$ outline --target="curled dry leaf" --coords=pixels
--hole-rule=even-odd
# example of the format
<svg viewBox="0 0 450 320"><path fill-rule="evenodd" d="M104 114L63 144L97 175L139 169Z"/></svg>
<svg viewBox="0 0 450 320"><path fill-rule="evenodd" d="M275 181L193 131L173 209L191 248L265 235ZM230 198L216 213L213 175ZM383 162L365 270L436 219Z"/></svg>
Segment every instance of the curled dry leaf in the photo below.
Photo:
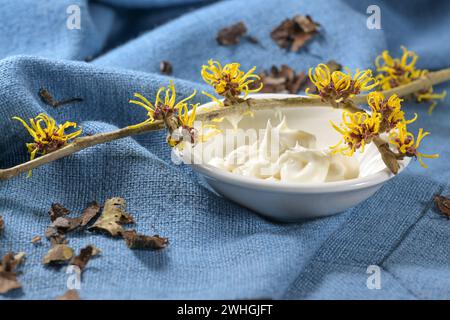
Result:
<svg viewBox="0 0 450 320"><path fill-rule="evenodd" d="M246 34L247 30L246 26L243 22L239 22L237 23L232 25L224 28L219 31L217 36L216 39L219 45L226 46L235 45L239 43L241 38Z"/></svg>
<svg viewBox="0 0 450 320"><path fill-rule="evenodd" d="M259 40L260 39L258 39L254 36L249 35L246 37L249 42L253 44L258 44L262 47L264 48L261 44Z"/></svg>
<svg viewBox="0 0 450 320"><path fill-rule="evenodd" d="M81 225L82 227L86 226L100 213L101 207L97 202L94 201L88 204L88 205L83 211L81 215Z"/></svg>
<svg viewBox="0 0 450 320"><path fill-rule="evenodd" d="M56 220L57 218L66 216L67 215L71 212L70 211L59 203L53 203L48 213L52 222Z"/></svg>
<svg viewBox="0 0 450 320"><path fill-rule="evenodd" d="M314 21L312 19L309 15L304 16L302 15L297 15L290 19L286 19L277 27L271 32L271 36L274 41L282 48L290 48L291 51L295 52L299 50L308 41L315 35L318 33L320 25Z"/></svg>
<svg viewBox="0 0 450 320"><path fill-rule="evenodd" d="M70 210L66 208L62 205L58 203L52 203L52 205L49 210L48 213L52 222L56 220L57 218L66 216L67 215L70 213Z"/></svg>
<svg viewBox="0 0 450 320"><path fill-rule="evenodd" d="M172 74L173 70L172 64L170 62L166 61L161 61L160 64L160 72L163 74L168 75Z"/></svg>
<svg viewBox="0 0 450 320"><path fill-rule="evenodd" d="M287 65L283 65L280 67L274 66L268 71L264 71L258 75L262 78L258 81L255 81L251 86L251 88L259 88L261 81L264 85L260 92L265 93L285 93L296 94L301 90L306 90L308 87L310 93L316 93L316 88L304 71L296 72L294 69ZM342 66L333 60L331 60L325 63L329 68L331 72L341 70Z"/></svg>
<svg viewBox="0 0 450 320"><path fill-rule="evenodd" d="M40 243L42 239L41 238L41 237L37 235L35 236L31 239L31 243L34 244Z"/></svg>
<svg viewBox="0 0 450 320"><path fill-rule="evenodd" d="M448 218L450 218L450 199L447 197L440 195L436 195L434 199L437 206L441 214Z"/></svg>
<svg viewBox="0 0 450 320"><path fill-rule="evenodd" d="M55 228L60 232L63 233L66 233L74 230L80 226L81 224L81 218L80 218L59 217L49 226Z"/></svg>
<svg viewBox="0 0 450 320"><path fill-rule="evenodd" d="M48 90L44 88L40 88L38 94L43 102L49 105L53 106L57 103L56 102L53 97Z"/></svg>
<svg viewBox="0 0 450 320"><path fill-rule="evenodd" d="M397 154L392 151L388 143L382 139L378 137L376 137L373 141L377 147L381 155L381 157L383 161L388 168L392 173L397 174L399 170L400 167L398 161Z"/></svg>
<svg viewBox="0 0 450 320"><path fill-rule="evenodd" d="M81 227L85 227L99 214L101 207L97 202L90 202L79 217L74 218L68 217L70 211L60 204L52 204L49 214L52 222L45 232L46 238L50 240L53 246L47 253L43 260L43 264L51 264L64 263L72 259L74 253L72 248L67 245L66 234ZM89 245L89 249L83 249L79 255L73 259L77 264L87 263L91 256L98 253L97 249L94 250L95 247ZM89 258L85 257L91 252Z"/></svg>
<svg viewBox="0 0 450 320"><path fill-rule="evenodd" d="M65 234L61 233L57 228L51 225L46 229L45 233L45 237L53 244L63 244L67 243L67 240L65 238Z"/></svg>
<svg viewBox="0 0 450 320"><path fill-rule="evenodd" d="M113 236L121 235L124 230L122 226L124 224L134 223L133 218L130 214L125 212L126 206L126 201L122 198L117 197L109 199L105 202L102 214L99 218L89 230L96 230L106 232Z"/></svg>
<svg viewBox="0 0 450 320"><path fill-rule="evenodd" d="M342 65L336 61L334 60L330 60L325 63L328 67L330 69L330 73L333 73L331 72L342 70Z"/></svg>
<svg viewBox="0 0 450 320"><path fill-rule="evenodd" d="M307 76L304 72L300 72L296 73L293 69L286 65L282 65L281 68L274 66L271 68L269 72L265 71L259 74L264 85L261 92L266 93L286 93L297 94L300 90L302 86L306 81Z"/></svg>
<svg viewBox="0 0 450 320"><path fill-rule="evenodd" d="M3 257L0 263L0 294L3 294L15 289L21 288L21 284L17 281L17 274L15 271L18 265L22 263L25 253L21 252L17 254L10 252Z"/></svg>
<svg viewBox="0 0 450 320"><path fill-rule="evenodd" d="M10 264L12 268L13 269L14 269L22 263L25 257L25 252L18 252L17 254L13 254L13 259Z"/></svg>
<svg viewBox="0 0 450 320"><path fill-rule="evenodd" d="M77 290L73 289L71 289L67 291L61 296L59 296L55 299L58 300L81 300L81 299Z"/></svg>
<svg viewBox="0 0 450 320"><path fill-rule="evenodd" d="M44 103L53 107L56 108L63 105L72 103L76 102L80 102L84 99L76 97L76 98L65 99L57 102L48 90L44 88L40 88L38 94Z"/></svg>
<svg viewBox="0 0 450 320"><path fill-rule="evenodd" d="M55 244L47 253L43 260L43 263L47 265L48 264L57 264L64 263L70 260L73 256L73 249L65 244Z"/></svg>
<svg viewBox="0 0 450 320"><path fill-rule="evenodd" d="M65 238L65 233L73 230L77 228L81 223L81 219L77 218L58 217L54 220L46 230L45 233L46 238L52 242L52 244L63 244L67 242Z"/></svg>
<svg viewBox="0 0 450 320"><path fill-rule="evenodd" d="M125 240L128 247L132 249L161 249L166 247L168 243L168 239L161 237L158 235L150 236L139 234L134 230L123 231L122 235Z"/></svg>
<svg viewBox="0 0 450 320"><path fill-rule="evenodd" d="M84 248L81 249L79 254L71 259L70 264L73 265L77 266L81 271L84 270L84 269L91 258L99 254L101 251L93 245L89 245Z"/></svg>
<svg viewBox="0 0 450 320"><path fill-rule="evenodd" d="M0 216L0 234L4 229L5 224L2 216Z"/></svg>
<svg viewBox="0 0 450 320"><path fill-rule="evenodd" d="M54 244L61 244L65 243L65 234L69 232L73 231L80 227L85 227L99 214L101 207L97 202L91 202L83 211L80 217L73 218L67 217L71 212L60 204L53 204L49 212L50 216L52 222L46 231L45 236Z"/></svg>

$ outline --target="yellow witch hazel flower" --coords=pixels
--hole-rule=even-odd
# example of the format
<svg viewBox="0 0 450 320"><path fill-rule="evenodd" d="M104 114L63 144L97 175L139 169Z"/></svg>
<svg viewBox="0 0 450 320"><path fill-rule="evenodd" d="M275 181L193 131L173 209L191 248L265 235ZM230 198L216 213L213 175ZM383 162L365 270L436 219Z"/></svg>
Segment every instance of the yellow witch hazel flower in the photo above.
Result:
<svg viewBox="0 0 450 320"><path fill-rule="evenodd" d="M30 154L30 160L32 160L38 155L44 155L59 149L66 145L71 140L83 133L81 128L77 131L70 133L66 133L65 131L70 128L77 128L77 124L74 122L66 122L59 126L53 118L41 112L35 119L29 119L29 124L24 120L18 117L13 117L14 120L20 121L34 139L34 142L26 144L28 151Z"/></svg>
<svg viewBox="0 0 450 320"><path fill-rule="evenodd" d="M447 92L445 91L439 94L434 93L434 91L432 87L431 87L427 90L423 90L416 94L417 100L418 102L431 101L433 101L432 102L429 107L428 113L431 114L434 110L437 105L437 102L432 100L441 100L441 101L445 99Z"/></svg>
<svg viewBox="0 0 450 320"><path fill-rule="evenodd" d="M329 67L325 64L321 63L317 67L309 69L309 77L311 81L316 87L318 91L318 94L310 94L307 88L306 93L310 96L319 97L334 104L341 102L362 92L371 90L379 84L376 81L372 76L372 70L365 70L361 71L357 69L355 74L353 76L350 70L346 67L346 73L339 71L333 71L331 74Z"/></svg>
<svg viewBox="0 0 450 320"><path fill-rule="evenodd" d="M389 135L389 142L393 144L398 150L401 156L414 157L418 159L420 163L423 168L429 167L423 162L422 158L438 158L440 154L424 154L417 151L423 138L431 133L425 132L420 127L416 140L413 134L407 131L406 123L402 122L399 122Z"/></svg>
<svg viewBox="0 0 450 320"><path fill-rule="evenodd" d="M176 88L171 80L168 88L162 87L157 91L155 103L153 104L141 94L135 92L134 96L140 100L130 99L130 103L143 107L147 112L148 119L141 123L128 127L131 128L137 128L148 123L152 123L156 120L163 120L168 130L167 143L172 147L178 146L181 142L186 141L192 143L199 141L205 141L208 137L194 128L194 123L196 119L198 104L190 104L191 111L189 111L188 101L195 97L196 91L188 97L176 103ZM211 127L212 132L214 126L203 125L201 128Z"/></svg>
<svg viewBox="0 0 450 320"><path fill-rule="evenodd" d="M169 145L173 147L178 145L182 150L183 146L179 146L181 142L188 142L192 144L199 142L205 142L211 137L215 135L220 132L215 125L207 125L201 124L200 126L194 127L194 122L196 121L197 109L200 104L191 105L191 110L188 109L187 105L184 105L178 112L179 125L178 129L173 132L169 135L168 141Z"/></svg>
<svg viewBox="0 0 450 320"><path fill-rule="evenodd" d="M363 153L365 145L371 142L374 137L379 135L380 131L381 117L381 113L374 113L370 114L363 112L354 112L356 113L344 110L342 116L343 121L339 127L333 123L330 123L338 132L342 134L342 138L337 145L331 147L334 153L340 153L347 156L352 156L356 150L360 148Z"/></svg>
<svg viewBox="0 0 450 320"><path fill-rule="evenodd" d="M396 86L410 82L410 78L416 78L421 76L425 70L418 70L414 67L419 57L413 52L408 50L402 46L403 53L401 58L394 58L390 55L388 50L383 51L382 54L377 57L375 61L375 64L377 68L377 72L385 74L391 76L396 77L392 79L401 83ZM383 88L385 90L392 88L390 81L382 81L380 84ZM379 79L386 80L381 78Z"/></svg>
<svg viewBox="0 0 450 320"><path fill-rule="evenodd" d="M200 104L195 104L191 105L192 109L190 113L187 104L183 104L178 111L178 115L179 125L176 130L173 131L168 137L167 141L170 146L173 147L177 146L181 141L187 141L191 143L196 143L198 136L197 131L194 127L194 123L196 118L196 114L197 108Z"/></svg>
<svg viewBox="0 0 450 320"><path fill-rule="evenodd" d="M193 94L186 98L176 102L176 90L173 81L170 81L170 84L167 89L164 87L159 88L157 92L156 97L154 104L153 104L146 98L142 94L138 93L134 93L134 95L138 100L130 99L129 103L137 105L143 107L147 112L148 119L143 122L135 125L129 127L138 127L148 123L152 123L156 120L165 120L172 114L176 111L181 109L185 107L187 108L187 101L191 100L196 94L195 90ZM161 96L164 91L164 97Z"/></svg>
<svg viewBox="0 0 450 320"><path fill-rule="evenodd" d="M260 79L259 75L254 74L256 67L251 68L248 72L240 71L240 63L230 63L223 66L217 61L209 60L207 65L203 65L201 72L202 77L206 83L212 86L217 94L224 97L225 101L223 102L219 100L211 94L204 92L203 93L221 106L228 105L240 102L247 97L249 93L257 92L261 90L263 86L262 82L258 88L251 88L255 81ZM244 94L244 98L239 98L240 94Z"/></svg>
<svg viewBox="0 0 450 320"><path fill-rule="evenodd" d="M180 108L179 112L179 117L181 125L186 128L192 128L194 124L196 118L196 114L197 108L200 104L196 104L192 105L192 109L190 113L187 105L183 105L181 110Z"/></svg>
<svg viewBox="0 0 450 320"><path fill-rule="evenodd" d="M382 123L380 131L384 132L388 132L396 126L400 122L405 122L407 125L413 122L418 118L416 113L414 118L410 120L406 120L404 112L402 110L401 104L404 99L401 99L395 94L386 99L383 93L379 92L372 92L368 94L367 101L369 106L373 113L377 112L381 114Z"/></svg>
<svg viewBox="0 0 450 320"><path fill-rule="evenodd" d="M412 51L408 51L406 47L401 46L403 53L401 58L394 58L390 55L388 50L383 51L381 55L376 58L375 63L378 74L376 78L379 81L381 90L388 90L399 86L408 84L413 81L427 74L429 71L425 69L416 69L416 63L419 57ZM436 105L436 102L431 100L443 100L446 95L445 91L439 94L434 93L432 86L429 89L420 91L414 95L419 102L426 101L432 101L429 110L429 114L433 111Z"/></svg>
<svg viewBox="0 0 450 320"><path fill-rule="evenodd" d="M381 138L383 133L389 133L389 142L398 149L398 153L394 153L389 147L382 150L396 161L408 157L417 157L422 167L428 168L423 162L422 158L438 158L439 154L433 154L429 155L417 152L421 141L428 133L420 129L416 140L413 134L407 131L407 125L413 122L417 119L417 113L412 120L406 120L404 113L401 108L401 104L402 100L395 94L386 99L382 92L372 92L368 94L367 101L372 113L362 111L353 113L346 110L343 111L343 120L339 127L333 123L330 124L343 136L337 145L330 147L334 153L340 153L347 156L352 156L356 150L360 149L363 153L365 145L372 142L375 137Z"/></svg>

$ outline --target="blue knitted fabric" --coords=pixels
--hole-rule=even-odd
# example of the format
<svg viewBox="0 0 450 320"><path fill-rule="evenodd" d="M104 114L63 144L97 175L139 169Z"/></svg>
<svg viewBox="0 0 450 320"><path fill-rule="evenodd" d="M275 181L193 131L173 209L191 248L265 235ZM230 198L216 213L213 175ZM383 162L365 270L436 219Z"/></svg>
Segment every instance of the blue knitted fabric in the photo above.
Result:
<svg viewBox="0 0 450 320"><path fill-rule="evenodd" d="M124 139L88 149L35 170L31 179L22 176L0 183L0 211L6 226L0 241L0 255L10 251L26 251L27 258L19 278L24 287L0 298L51 299L65 292L68 277L65 270L42 266L42 259L50 245L44 238L40 246L29 243L33 236L42 235L49 221L47 212L52 202L60 202L77 214L92 200L101 201L119 195L128 201L128 211L135 216L137 231L149 234L157 233L170 239L170 245L161 251L134 251L127 248L124 241L96 234L76 233L69 235L70 245L78 250L91 242L102 250L102 255L91 261L83 274L80 296L87 299L216 299L255 298L293 299L385 299L450 298L450 222L437 213L432 200L436 193L449 193L450 107L448 97L429 117L426 104L406 104L408 118L417 112L420 118L413 126L415 132L422 126L433 133L423 143L422 153L441 153L439 159L429 161L429 169L425 170L415 161L402 173L364 203L335 216L293 224L274 223L211 192L190 168L173 164L162 131ZM143 109L127 104L133 92L142 92L152 100L158 87L168 84L170 78L159 74L160 60L171 61L174 71L172 77L181 96L186 96L194 90L206 90L198 71L211 57L222 62L239 61L245 69L255 65L260 70L285 63L300 71L321 62L334 59L353 68L372 68L374 59L385 48L398 56L402 44L420 55L418 67L436 69L450 66L450 1L362 1L252 0L219 2L170 0L107 0L92 2L81 0L1 0L0 20L0 167L4 168L26 161L28 157L24 143L31 138L13 116L31 118L44 111L59 121L71 120L81 124L86 133L105 132L140 122L146 117ZM270 37L270 31L283 20L298 13L310 15L323 26L322 34L296 54L278 47ZM250 34L260 40L261 46L245 41L233 47L217 46L215 38L218 29L243 20ZM45 87L58 99L79 96L85 101L56 109L43 103L37 94L40 87ZM368 30L366 9L372 3L381 7L382 30ZM75 4L81 8L81 29L67 29L67 7ZM381 271L381 289L367 289L368 265L378 265ZM437 92L450 88L447 84L435 87ZM198 95L198 102L206 101Z"/></svg>

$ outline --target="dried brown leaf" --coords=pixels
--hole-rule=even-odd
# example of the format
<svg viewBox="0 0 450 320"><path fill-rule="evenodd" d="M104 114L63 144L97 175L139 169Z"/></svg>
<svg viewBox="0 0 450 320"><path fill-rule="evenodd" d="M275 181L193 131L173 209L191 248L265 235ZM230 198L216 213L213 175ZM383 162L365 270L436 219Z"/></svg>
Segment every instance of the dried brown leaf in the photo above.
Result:
<svg viewBox="0 0 450 320"><path fill-rule="evenodd" d="M25 257L25 253L23 252L16 253L10 252L2 259L2 266L4 271L14 271L23 261Z"/></svg>
<svg viewBox="0 0 450 320"><path fill-rule="evenodd" d="M224 28L219 31L217 36L216 39L219 45L226 46L235 45L239 43L241 38L244 36L247 31L247 29L244 23L243 22L239 22L237 23L232 25Z"/></svg>
<svg viewBox="0 0 450 320"><path fill-rule="evenodd" d="M56 300L81 300L81 299L77 290L73 289L67 291L62 295L57 297Z"/></svg>
<svg viewBox="0 0 450 320"><path fill-rule="evenodd" d="M0 233L4 230L4 226L5 226L4 220L2 216L0 216Z"/></svg>
<svg viewBox="0 0 450 320"><path fill-rule="evenodd" d="M67 240L65 238L65 234L61 233L57 228L53 226L49 226L46 230L45 233L45 237L53 244L63 244L67 243Z"/></svg>
<svg viewBox="0 0 450 320"><path fill-rule="evenodd" d="M53 203L48 213L52 222L56 220L57 218L66 216L67 215L71 212L70 211L59 203Z"/></svg>
<svg viewBox="0 0 450 320"><path fill-rule="evenodd" d="M16 289L21 288L21 284L20 283L17 279L17 275L15 273L11 273L1 272L0 270L0 294L4 294L12 290Z"/></svg>
<svg viewBox="0 0 450 320"><path fill-rule="evenodd" d="M65 99L57 102L48 90L44 88L40 88L38 94L44 103L53 107L56 108L66 104L74 103L75 102L80 102L84 100L82 98L74 97L76 98Z"/></svg>
<svg viewBox="0 0 450 320"><path fill-rule="evenodd" d="M252 89L259 88L261 81L264 85L260 92L263 93L285 93L296 94L301 90L308 88L310 93L315 93L316 89L304 71L297 72L292 68L287 65L282 65L281 67L273 66L270 70L261 72L259 75L261 79L251 84ZM331 72L341 70L342 66L333 60L326 62L326 64L329 68Z"/></svg>
<svg viewBox="0 0 450 320"><path fill-rule="evenodd" d="M59 217L49 226L56 228L59 232L64 233L66 233L72 231L76 229L81 225L82 221L81 217L74 218L64 217Z"/></svg>
<svg viewBox="0 0 450 320"><path fill-rule="evenodd" d="M377 147L382 159L386 166L393 174L397 174L400 167L398 161L398 155L394 152L391 149L388 142L379 137L374 137L373 141L376 146ZM344 102L344 108L350 109L355 107L354 103L350 100Z"/></svg>
<svg viewBox="0 0 450 320"><path fill-rule="evenodd" d="M65 238L66 233L74 230L80 226L81 222L81 218L71 218L63 216L64 217L59 217L54 220L46 230L45 233L46 238L50 240L54 244L64 244L67 242Z"/></svg>
<svg viewBox="0 0 450 320"><path fill-rule="evenodd" d="M41 237L37 235L35 236L31 239L31 243L35 244L40 243L42 239L41 238Z"/></svg>
<svg viewBox="0 0 450 320"><path fill-rule="evenodd" d="M161 61L160 64L160 72L163 74L168 75L172 74L173 70L172 64L170 62L166 61Z"/></svg>
<svg viewBox="0 0 450 320"><path fill-rule="evenodd" d="M91 258L99 254L101 251L93 245L89 245L81 249L79 254L71 259L70 264L73 265L77 266L80 270L84 269Z"/></svg>
<svg viewBox="0 0 450 320"><path fill-rule="evenodd" d="M92 202L88 204L88 205L83 211L81 215L81 226L83 227L88 225L93 219L97 217L101 210L101 206L95 201Z"/></svg>
<svg viewBox="0 0 450 320"><path fill-rule="evenodd" d="M166 247L168 243L168 239L161 237L158 235L150 236L139 234L134 230L127 230L122 233L122 235L125 240L128 247L132 249L161 249Z"/></svg>
<svg viewBox="0 0 450 320"><path fill-rule="evenodd" d="M40 88L38 94L44 103L45 103L52 106L55 104L55 101L53 97L48 90L44 88Z"/></svg>
<svg viewBox="0 0 450 320"><path fill-rule="evenodd" d="M434 199L437 206L441 214L448 218L450 218L450 199L447 197L440 195L436 195Z"/></svg>
<svg viewBox="0 0 450 320"><path fill-rule="evenodd" d="M47 265L48 264L57 264L64 263L70 260L73 256L73 249L68 246L65 244L55 244L47 253L43 260L43 263Z"/></svg>
<svg viewBox="0 0 450 320"><path fill-rule="evenodd" d="M46 238L50 240L54 244L62 244L66 243L65 236L66 233L76 230L80 227L84 227L90 223L99 214L101 207L97 202L92 202L84 209L80 217L73 218L69 217L70 211L60 204L53 204L49 212L50 218L52 222L49 226L45 232Z"/></svg>
<svg viewBox="0 0 450 320"><path fill-rule="evenodd" d="M22 263L25 253L21 252L17 254L10 252L3 257L0 263L0 294L3 294L15 289L21 288L21 284L17 281L17 274L15 271L18 265Z"/></svg>
<svg viewBox="0 0 450 320"><path fill-rule="evenodd" d="M286 93L297 94L300 90L301 86L306 82L306 76L304 72L300 72L296 73L293 69L286 65L282 65L280 69L279 67L273 66L270 71L264 71L259 75L264 85L261 92L266 93ZM260 85L259 84L255 84L255 87Z"/></svg>
<svg viewBox="0 0 450 320"><path fill-rule="evenodd" d="M262 46L259 40L259 39L256 38L256 37L249 35L248 34L247 39L248 41L253 44L258 44Z"/></svg>
<svg viewBox="0 0 450 320"><path fill-rule="evenodd" d="M304 16L302 15L297 15L290 19L285 20L271 32L271 36L274 41L282 48L290 48L291 51L295 52L299 50L308 41L315 35L319 32L320 25L314 21L312 19L309 15Z"/></svg>
<svg viewBox="0 0 450 320"><path fill-rule="evenodd" d="M99 218L90 229L93 230L97 230L109 233L110 235L115 236L121 235L124 230L122 226L124 224L134 223L133 218L130 214L125 212L126 206L126 201L122 198L117 197L109 199L105 202L102 214Z"/></svg>
<svg viewBox="0 0 450 320"><path fill-rule="evenodd" d="M329 68L331 73L335 71L343 70L342 69L342 65L334 60L329 60L329 61L325 63L328 67Z"/></svg>

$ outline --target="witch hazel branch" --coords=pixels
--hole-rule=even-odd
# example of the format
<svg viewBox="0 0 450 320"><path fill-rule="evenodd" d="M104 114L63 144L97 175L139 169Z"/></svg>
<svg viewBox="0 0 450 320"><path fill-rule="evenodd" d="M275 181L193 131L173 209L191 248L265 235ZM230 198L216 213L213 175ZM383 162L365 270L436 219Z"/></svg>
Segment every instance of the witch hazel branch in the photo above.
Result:
<svg viewBox="0 0 450 320"><path fill-rule="evenodd" d="M405 98L414 97L418 102L431 101L430 112L436 107L436 100L442 100L446 93L436 93L432 90L434 85L450 80L450 68L433 72L416 68L417 55L403 47L403 55L399 58L392 58L386 50L376 60L377 75L373 75L372 70L357 70L353 74L347 67L345 71L332 70L325 64L320 64L309 70L309 77L316 89L314 94L307 91L308 96L303 96L280 99L253 99L247 95L261 90L264 84L253 68L244 73L239 63L231 63L223 66L217 61L210 60L207 65L202 66L201 76L214 90L217 96L204 92L202 93L211 98L217 107L197 112L198 104L191 103L197 93L195 91L189 96L179 100L173 81L167 88L162 87L156 92L154 102L137 92L129 103L144 108L147 118L141 122L118 130L86 136L82 136L82 128L78 128L76 123L68 121L61 124L46 114L40 114L28 121L15 115L13 119L18 120L30 134L31 140L25 144L30 155L30 161L5 169L0 169L0 180L7 180L26 172L30 175L32 170L90 147L131 136L158 130L167 129L167 144L173 148L187 141L192 144L208 140L214 135L215 127L213 123L228 115L235 113L250 114L259 110L273 109L277 107L330 106L343 109L341 124L329 123L341 136L341 140L336 146L329 146L333 152L351 156L358 150L363 152L366 145L373 143L378 148L384 162L391 172L397 174L399 167L399 161L407 157L417 158L423 167L427 167L423 160L427 158L437 158L439 154L425 154L419 151L422 141L430 133L421 128L416 135L409 131L408 125L417 120L417 115L411 119L406 119L402 104ZM212 123L203 126L200 130L192 126L195 120ZM204 134L205 127L210 129L208 134Z"/></svg>

